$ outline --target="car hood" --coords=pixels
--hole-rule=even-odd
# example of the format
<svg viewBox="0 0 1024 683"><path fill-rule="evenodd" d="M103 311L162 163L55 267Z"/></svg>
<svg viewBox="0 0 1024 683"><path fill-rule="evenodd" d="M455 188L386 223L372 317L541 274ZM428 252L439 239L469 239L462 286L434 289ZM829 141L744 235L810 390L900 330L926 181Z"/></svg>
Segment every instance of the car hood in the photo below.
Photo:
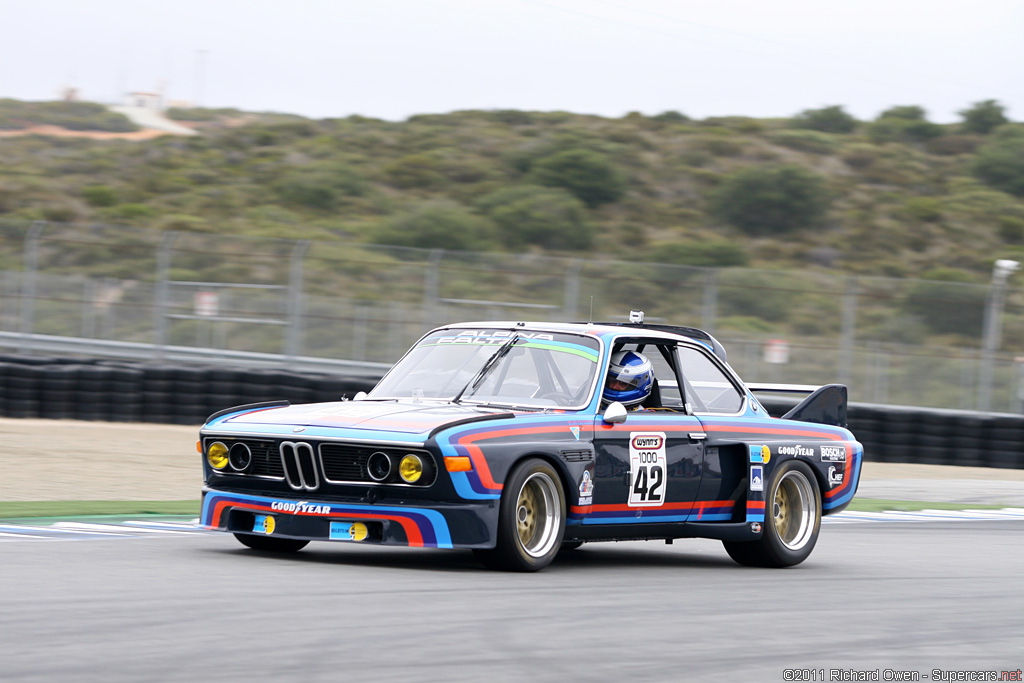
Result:
<svg viewBox="0 0 1024 683"><path fill-rule="evenodd" d="M482 420L512 417L512 413L505 411L501 412L472 406L448 404L443 405L389 401L346 401L339 402L308 404L260 409L230 415L218 421L216 426L243 429L247 426L266 426L315 427L381 431L411 434L426 434L446 425L469 420Z"/></svg>

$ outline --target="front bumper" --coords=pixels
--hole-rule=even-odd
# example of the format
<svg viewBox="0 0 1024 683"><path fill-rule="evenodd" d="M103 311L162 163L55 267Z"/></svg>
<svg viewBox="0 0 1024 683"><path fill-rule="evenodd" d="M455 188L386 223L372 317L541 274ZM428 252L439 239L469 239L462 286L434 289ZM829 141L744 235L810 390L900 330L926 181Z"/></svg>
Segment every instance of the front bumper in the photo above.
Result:
<svg viewBox="0 0 1024 683"><path fill-rule="evenodd" d="M491 501L463 504L439 504L427 507L402 504L312 500L219 491L204 487L200 523L205 529L238 533L253 533L285 538L416 547L449 548L489 548L495 545L494 532L497 526L497 506Z"/></svg>

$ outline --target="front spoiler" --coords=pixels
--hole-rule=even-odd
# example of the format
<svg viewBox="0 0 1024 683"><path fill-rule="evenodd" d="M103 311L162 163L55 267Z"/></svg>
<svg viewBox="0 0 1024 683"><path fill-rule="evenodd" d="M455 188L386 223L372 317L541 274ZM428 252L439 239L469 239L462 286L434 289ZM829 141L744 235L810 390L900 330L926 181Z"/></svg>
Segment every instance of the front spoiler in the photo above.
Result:
<svg viewBox="0 0 1024 683"><path fill-rule="evenodd" d="M364 502L325 501L225 492L204 487L200 526L210 530L238 533L249 533L304 540L369 543L400 546L442 548L490 548L495 544L492 530L496 528L497 508L490 502L438 506L430 508L400 504L368 504ZM344 532L352 524L360 524L368 529L368 533L355 535L363 538L354 538Z"/></svg>

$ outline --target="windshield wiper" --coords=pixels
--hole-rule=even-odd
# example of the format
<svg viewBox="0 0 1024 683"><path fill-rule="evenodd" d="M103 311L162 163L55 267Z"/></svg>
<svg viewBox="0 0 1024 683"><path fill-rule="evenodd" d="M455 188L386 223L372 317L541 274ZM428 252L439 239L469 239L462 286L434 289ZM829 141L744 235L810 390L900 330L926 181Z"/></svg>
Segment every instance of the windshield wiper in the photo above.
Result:
<svg viewBox="0 0 1024 683"><path fill-rule="evenodd" d="M517 342L519 339L518 333L507 341L503 343L470 380L456 395L450 402L458 404L460 400L467 390L471 389L475 390L482 382L489 372L497 363L502 358L506 355Z"/></svg>

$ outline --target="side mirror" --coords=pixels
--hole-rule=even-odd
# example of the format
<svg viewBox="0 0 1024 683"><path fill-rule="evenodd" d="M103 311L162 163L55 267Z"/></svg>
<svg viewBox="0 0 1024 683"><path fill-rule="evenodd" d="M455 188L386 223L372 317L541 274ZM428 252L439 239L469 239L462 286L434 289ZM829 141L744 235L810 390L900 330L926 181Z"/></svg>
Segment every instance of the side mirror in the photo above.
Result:
<svg viewBox="0 0 1024 683"><path fill-rule="evenodd" d="M603 421L610 424L625 423L628 414L626 408L619 402L613 402L607 407L603 417Z"/></svg>

